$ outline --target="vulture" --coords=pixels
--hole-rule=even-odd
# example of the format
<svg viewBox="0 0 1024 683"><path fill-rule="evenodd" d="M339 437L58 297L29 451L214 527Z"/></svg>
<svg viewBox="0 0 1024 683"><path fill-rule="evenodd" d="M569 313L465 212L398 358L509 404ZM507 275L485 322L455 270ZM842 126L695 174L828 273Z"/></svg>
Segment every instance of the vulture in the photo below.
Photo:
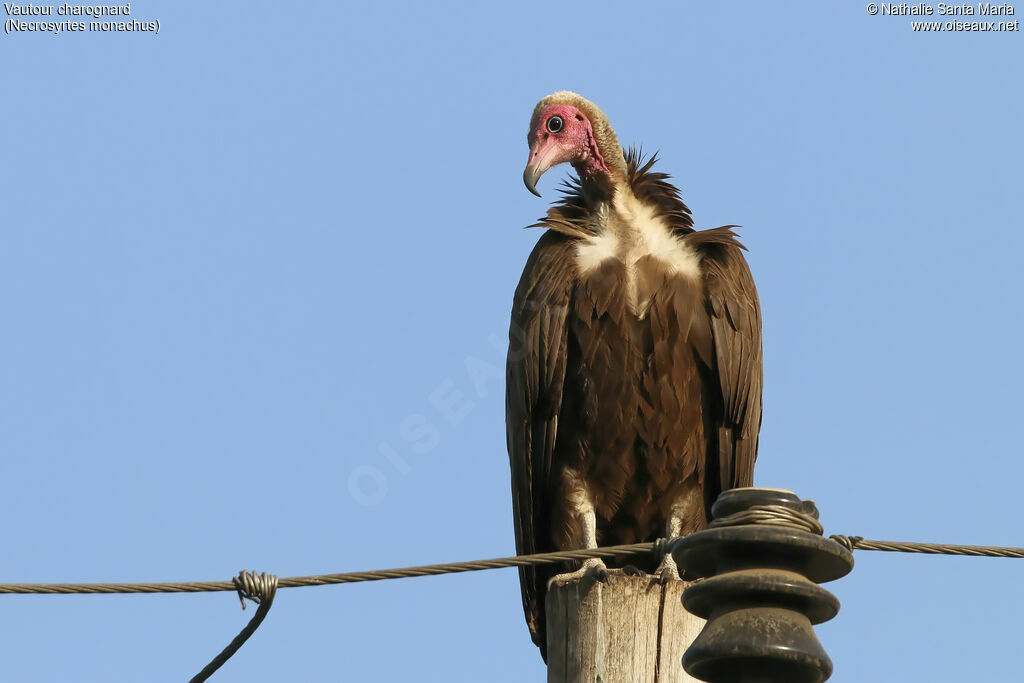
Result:
<svg viewBox="0 0 1024 683"><path fill-rule="evenodd" d="M539 197L535 184L546 170L567 161L577 174L563 185L562 196L533 227L546 228L529 257L514 296L506 374L506 421L517 553L527 554L642 542L690 534L708 526L710 506L723 489L752 485L762 408L761 314L755 285L732 225L697 231L690 212L666 174L652 170L656 155L645 161L634 148L624 151L606 117L594 103L564 90L543 98L533 111L528 134L529 158L523 177L527 188ZM560 574L544 566L519 569L525 614L533 639L546 659L544 596L550 580L566 581L586 576L605 581L609 568L601 559L588 559L574 572ZM610 571L653 572L660 582L680 578L672 558L666 554L657 567L630 565Z"/></svg>

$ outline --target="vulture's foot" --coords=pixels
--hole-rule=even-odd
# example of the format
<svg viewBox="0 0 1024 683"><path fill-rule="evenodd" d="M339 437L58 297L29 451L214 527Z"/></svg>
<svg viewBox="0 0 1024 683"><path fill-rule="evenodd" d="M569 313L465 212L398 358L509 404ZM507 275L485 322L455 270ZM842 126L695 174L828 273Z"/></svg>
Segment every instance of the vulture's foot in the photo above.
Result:
<svg viewBox="0 0 1024 683"><path fill-rule="evenodd" d="M655 571L655 574L660 582L663 586L671 581L679 581L681 579L677 565L670 553L666 553L658 567Z"/></svg>
<svg viewBox="0 0 1024 683"><path fill-rule="evenodd" d="M580 569L575 571L557 575L552 578L549 585L562 586L589 578L602 583L608 583L609 570L602 559L598 558L589 558L584 561Z"/></svg>

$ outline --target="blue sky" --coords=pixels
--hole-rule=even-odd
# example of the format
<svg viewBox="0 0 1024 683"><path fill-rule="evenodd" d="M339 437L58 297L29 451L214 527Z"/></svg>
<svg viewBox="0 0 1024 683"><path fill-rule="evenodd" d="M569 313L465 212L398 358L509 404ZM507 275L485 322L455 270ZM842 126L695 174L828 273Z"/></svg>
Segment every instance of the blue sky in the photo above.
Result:
<svg viewBox="0 0 1024 683"><path fill-rule="evenodd" d="M0 269L0 511L4 524L0 581L226 580L245 567L290 576L501 556L514 553L503 417L503 356L512 291L538 232L521 230L542 214L563 171L544 176L539 200L522 186L526 129L535 101L556 89L575 89L603 107L623 142L659 150L701 227L740 223L764 313L765 411L756 481L816 499L827 531L878 539L1022 545L1021 353L1022 44L1021 33L914 33L908 17L870 16L861 2L715 3L435 3L131 3L134 19L161 19L160 34L0 35L4 80ZM264 626L213 680L542 681L543 667L522 620L516 571L503 571L281 592ZM818 629L840 682L1010 680L1016 677L1022 565L1011 561L861 553L852 575L830 586L843 602L839 617ZM181 596L0 597L4 680L63 681L184 680L198 671L249 619L232 594Z"/></svg>

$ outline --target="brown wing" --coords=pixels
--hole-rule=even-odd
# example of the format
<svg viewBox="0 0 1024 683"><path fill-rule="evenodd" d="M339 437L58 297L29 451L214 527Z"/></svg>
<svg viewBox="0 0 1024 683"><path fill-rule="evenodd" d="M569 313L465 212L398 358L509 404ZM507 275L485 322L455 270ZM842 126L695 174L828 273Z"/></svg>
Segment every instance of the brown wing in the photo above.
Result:
<svg viewBox="0 0 1024 683"><path fill-rule="evenodd" d="M760 306L754 282L731 225L720 228L696 232L686 236L687 241L701 251L704 276L706 321L701 325L710 335L703 345L701 355L712 370L720 390L720 399L713 408L714 422L717 429L718 462L708 462L711 467L717 469L719 490L753 485L753 473L762 414L762 386L763 380ZM716 490L710 499L718 495Z"/></svg>
<svg viewBox="0 0 1024 683"><path fill-rule="evenodd" d="M507 365L506 404L507 441L511 468L513 507L517 553L524 554L554 550L550 535L550 476L566 367L567 319L575 278L574 239L548 230L539 240L526 265L514 298L510 328L510 343ZM549 572L530 568L519 568L526 618L534 641L544 652L543 599Z"/></svg>

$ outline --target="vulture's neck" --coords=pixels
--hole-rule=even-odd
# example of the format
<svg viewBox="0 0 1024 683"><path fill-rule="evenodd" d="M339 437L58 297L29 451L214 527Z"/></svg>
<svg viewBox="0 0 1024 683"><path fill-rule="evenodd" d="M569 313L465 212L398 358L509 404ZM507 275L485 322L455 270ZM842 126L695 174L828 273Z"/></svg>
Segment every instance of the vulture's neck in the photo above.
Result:
<svg viewBox="0 0 1024 683"><path fill-rule="evenodd" d="M597 154L573 165L579 177L585 200L593 209L602 204L612 204L616 196L626 194L633 196L625 159L621 148L616 144L613 150L607 150L599 141Z"/></svg>

